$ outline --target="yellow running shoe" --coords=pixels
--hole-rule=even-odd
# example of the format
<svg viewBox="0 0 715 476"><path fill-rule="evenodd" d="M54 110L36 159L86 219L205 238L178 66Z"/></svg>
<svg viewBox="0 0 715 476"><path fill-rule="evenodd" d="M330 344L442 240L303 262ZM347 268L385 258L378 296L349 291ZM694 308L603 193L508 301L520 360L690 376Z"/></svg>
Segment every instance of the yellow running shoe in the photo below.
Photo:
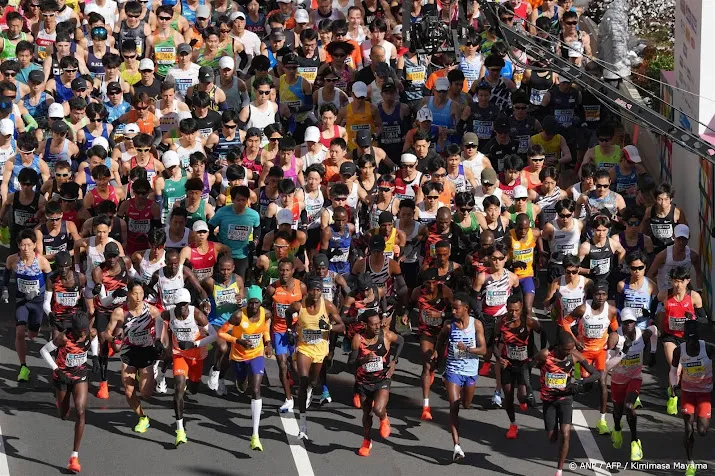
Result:
<svg viewBox="0 0 715 476"><path fill-rule="evenodd" d="M254 450L263 451L263 448L258 435L252 435L250 443L251 449Z"/></svg>
<svg viewBox="0 0 715 476"><path fill-rule="evenodd" d="M148 417L144 416L139 418L139 422L137 424L134 428L134 431L140 433L145 433L150 426L150 421Z"/></svg>
<svg viewBox="0 0 715 476"><path fill-rule="evenodd" d="M642 403L640 399L640 397L637 397L634 403L634 408L636 409L641 408L643 407Z"/></svg>
<svg viewBox="0 0 715 476"><path fill-rule="evenodd" d="M187 438L185 430L181 429L177 429L176 432L175 446L179 447L178 446L183 443L187 443Z"/></svg>
<svg viewBox="0 0 715 476"><path fill-rule="evenodd" d="M696 468L694 464L688 464L687 468L686 469L685 476L695 476L696 472Z"/></svg>
<svg viewBox="0 0 715 476"><path fill-rule="evenodd" d="M672 415L677 415L678 411L678 398L677 396L673 396L668 399L666 407L667 411L667 414Z"/></svg>
<svg viewBox="0 0 715 476"><path fill-rule="evenodd" d="M640 440L636 440L631 443L631 455L630 457L631 461L639 461L643 458L642 445Z"/></svg>
<svg viewBox="0 0 715 476"><path fill-rule="evenodd" d="M596 427L598 430L600 435L604 435L612 433L611 432L610 428L608 426L607 422L604 420L599 420Z"/></svg>
<svg viewBox="0 0 715 476"><path fill-rule="evenodd" d="M619 449L622 447L623 439L622 435L622 431L616 430L614 430L611 434L611 438L613 446L615 449Z"/></svg>
<svg viewBox="0 0 715 476"><path fill-rule="evenodd" d="M17 377L17 381L25 381L25 382L29 381L30 375L30 370L26 365L22 365L18 375Z"/></svg>

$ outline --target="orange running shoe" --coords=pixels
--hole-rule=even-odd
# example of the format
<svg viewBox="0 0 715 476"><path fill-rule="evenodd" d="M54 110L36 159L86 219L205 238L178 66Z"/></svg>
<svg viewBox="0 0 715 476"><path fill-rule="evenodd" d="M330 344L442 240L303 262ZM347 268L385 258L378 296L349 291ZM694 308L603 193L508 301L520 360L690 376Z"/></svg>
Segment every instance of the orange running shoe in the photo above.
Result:
<svg viewBox="0 0 715 476"><path fill-rule="evenodd" d="M100 383L99 388L96 394L96 397L100 399L109 399L108 386L108 382L104 381Z"/></svg>
<svg viewBox="0 0 715 476"><path fill-rule="evenodd" d="M379 429L380 434L382 438L386 439L390 436L391 432L391 427L390 422L388 417L386 416L384 419L380 420Z"/></svg>
<svg viewBox="0 0 715 476"><path fill-rule="evenodd" d="M435 377L434 374L434 372L431 372L430 375L430 388L433 385Z"/></svg>
<svg viewBox="0 0 715 476"><path fill-rule="evenodd" d="M110 342L110 345L108 347L108 357L113 357L115 354L115 352L112 344Z"/></svg>
<svg viewBox="0 0 715 476"><path fill-rule="evenodd" d="M525 401L524 403L520 403L520 409L522 412L526 412L528 409L528 405Z"/></svg>
<svg viewBox="0 0 715 476"><path fill-rule="evenodd" d="M509 439L517 439L518 435L518 426L514 424L510 424L509 430L506 433L506 438Z"/></svg>
<svg viewBox="0 0 715 476"><path fill-rule="evenodd" d="M479 376L481 376L488 377L490 374L492 365L491 362L484 362L480 369L479 370Z"/></svg>
<svg viewBox="0 0 715 476"><path fill-rule="evenodd" d="M430 421L433 419L431 413L431 408L429 407L423 407L421 418L421 420L426 421Z"/></svg>
<svg viewBox="0 0 715 476"><path fill-rule="evenodd" d="M366 457L370 455L370 451L372 447L372 444L370 440L365 440L364 438L361 448L357 451L360 456Z"/></svg>
<svg viewBox="0 0 715 476"><path fill-rule="evenodd" d="M361 409L361 404L360 395L357 393L355 393L353 397L353 406L358 409Z"/></svg>
<svg viewBox="0 0 715 476"><path fill-rule="evenodd" d="M77 457L70 457L69 462L67 466L67 469L75 473L79 473L81 470L81 466Z"/></svg>

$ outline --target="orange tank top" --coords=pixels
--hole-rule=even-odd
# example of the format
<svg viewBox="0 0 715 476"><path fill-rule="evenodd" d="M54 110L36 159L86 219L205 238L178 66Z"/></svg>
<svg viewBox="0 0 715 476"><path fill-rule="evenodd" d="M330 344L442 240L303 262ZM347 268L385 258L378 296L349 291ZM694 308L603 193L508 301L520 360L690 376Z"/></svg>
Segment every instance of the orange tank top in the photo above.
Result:
<svg viewBox="0 0 715 476"><path fill-rule="evenodd" d="M292 289L282 286L279 281L275 283L275 292L273 296L273 305L272 332L283 333L287 331L286 312L290 305L297 301L301 301L303 297L301 290L301 282L295 278Z"/></svg>

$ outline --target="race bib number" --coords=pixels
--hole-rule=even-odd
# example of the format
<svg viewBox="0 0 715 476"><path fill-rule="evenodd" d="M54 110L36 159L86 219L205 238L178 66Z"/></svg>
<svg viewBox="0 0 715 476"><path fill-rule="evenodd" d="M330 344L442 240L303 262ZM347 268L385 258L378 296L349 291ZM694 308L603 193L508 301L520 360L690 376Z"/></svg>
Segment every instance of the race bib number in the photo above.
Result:
<svg viewBox="0 0 715 476"><path fill-rule="evenodd" d="M306 80L312 84L316 80L317 76L318 68L316 67L298 67L298 74Z"/></svg>
<svg viewBox="0 0 715 476"><path fill-rule="evenodd" d="M553 389L563 389L566 387L568 380L568 375L564 373L556 373L546 372L545 382L547 387Z"/></svg>
<svg viewBox="0 0 715 476"><path fill-rule="evenodd" d="M173 47L163 46L159 46L154 48L154 59L157 65L171 65L175 64L176 60L176 51Z"/></svg>
<svg viewBox="0 0 715 476"><path fill-rule="evenodd" d="M461 349L459 348L457 343L454 343L452 347L452 353L454 358L457 359L467 359L471 357L471 355L468 351L468 349L469 345L465 344L465 348Z"/></svg>
<svg viewBox="0 0 715 476"><path fill-rule="evenodd" d="M216 306L220 306L228 304L236 304L236 295L235 290L231 288L232 289L218 290L215 293L215 300Z"/></svg>
<svg viewBox="0 0 715 476"><path fill-rule="evenodd" d="M698 361L687 364L683 367L686 374L690 377L697 377L705 374L705 368L701 361Z"/></svg>
<svg viewBox="0 0 715 476"><path fill-rule="evenodd" d="M171 305L175 304L175 296L178 290L179 289L165 289L161 290L161 295L163 304L167 305Z"/></svg>
<svg viewBox="0 0 715 476"><path fill-rule="evenodd" d="M433 317L430 311L422 311L422 319L425 324L429 327L441 327L443 323L443 319L441 315L436 317Z"/></svg>
<svg viewBox="0 0 715 476"><path fill-rule="evenodd" d="M684 331L684 329L685 317L671 317L673 316L669 317L669 326L670 330L675 331Z"/></svg>
<svg viewBox="0 0 715 476"><path fill-rule="evenodd" d="M150 331L145 329L140 331L133 331L129 333L129 341L130 345L143 347L147 347L153 345L153 340Z"/></svg>
<svg viewBox="0 0 715 476"><path fill-rule="evenodd" d="M279 318L281 318L285 319L286 317L285 315L287 310L290 306L287 304L283 304L277 303L275 304L276 308L276 312Z"/></svg>
<svg viewBox="0 0 715 476"><path fill-rule="evenodd" d="M56 254L63 251L67 251L67 244L65 243L57 247L49 246L45 246L45 254L50 255Z"/></svg>
<svg viewBox="0 0 715 476"><path fill-rule="evenodd" d="M128 224L128 228L129 232L139 234L144 234L149 233L151 227L150 220L146 219L138 220L133 219L129 219Z"/></svg>
<svg viewBox="0 0 715 476"><path fill-rule="evenodd" d="M627 355L623 357L620 363L622 367L627 368L631 368L641 364L641 353L636 353L638 354Z"/></svg>
<svg viewBox="0 0 715 476"><path fill-rule="evenodd" d="M596 325L592 325L584 324L584 333L587 338L591 339L595 339L603 337L604 330L602 325L598 324Z"/></svg>
<svg viewBox="0 0 715 476"><path fill-rule="evenodd" d="M63 306L72 307L76 305L79 300L79 292L58 292L55 296L57 303Z"/></svg>
<svg viewBox="0 0 715 476"><path fill-rule="evenodd" d="M527 264L533 262L533 248L529 248L524 250L514 250L513 252L515 261L521 261Z"/></svg>
<svg viewBox="0 0 715 476"><path fill-rule="evenodd" d="M383 127L382 133L380 138L381 144L398 144L402 142L401 131L401 127L398 125L388 125Z"/></svg>
<svg viewBox="0 0 715 476"><path fill-rule="evenodd" d="M577 307L583 303L583 298L562 298L561 303L563 312L563 316L569 314Z"/></svg>
<svg viewBox="0 0 715 476"><path fill-rule="evenodd" d="M254 349L259 347L259 346L262 341L263 335L261 334L244 334L243 339L247 341L249 344L248 348L250 349Z"/></svg>
<svg viewBox="0 0 715 476"><path fill-rule="evenodd" d="M590 267L592 275L603 275L607 274L610 270L610 266L611 260L610 258L605 258L603 259L592 259L590 262Z"/></svg>
<svg viewBox="0 0 715 476"><path fill-rule="evenodd" d="M493 126L493 121L474 121L473 126L474 132L478 137L480 139L487 139L491 138Z"/></svg>
<svg viewBox="0 0 715 476"><path fill-rule="evenodd" d="M583 109L585 114L585 118L586 122L600 122L600 105L583 105Z"/></svg>
<svg viewBox="0 0 715 476"><path fill-rule="evenodd" d="M527 346L517 346L507 345L507 355L508 359L516 361L524 361L528 359Z"/></svg>
<svg viewBox="0 0 715 476"><path fill-rule="evenodd" d="M339 248L339 253L334 255L330 260L332 262L347 262L349 253L349 248Z"/></svg>
<svg viewBox="0 0 715 476"><path fill-rule="evenodd" d="M542 101L547 90L542 90L532 89L531 92L530 96L530 100L531 104L536 105L541 105Z"/></svg>
<svg viewBox="0 0 715 476"><path fill-rule="evenodd" d="M412 82L414 86L416 86L424 84L426 76L426 68L423 66L409 66L405 68L406 80Z"/></svg>
<svg viewBox="0 0 715 476"><path fill-rule="evenodd" d="M195 339L195 335L191 328L172 328L172 331L176 337L177 341L184 342L193 342Z"/></svg>
<svg viewBox="0 0 715 476"><path fill-rule="evenodd" d="M210 268L196 268L194 269L194 273L199 281L200 282L204 279L210 277L213 273L213 267L208 267Z"/></svg>
<svg viewBox="0 0 715 476"><path fill-rule="evenodd" d="M384 367L383 360L382 358L377 358L365 363L362 365L363 369L367 372L373 373L382 371Z"/></svg>
<svg viewBox="0 0 715 476"><path fill-rule="evenodd" d="M73 368L81 366L87 362L87 352L83 352L78 354L67 354L65 358L65 366L69 368Z"/></svg>
<svg viewBox="0 0 715 476"><path fill-rule="evenodd" d="M486 295L486 306L498 306L505 305L508 298L508 294L507 291L501 290L487 290Z"/></svg>
<svg viewBox="0 0 715 476"><path fill-rule="evenodd" d="M673 235L673 227L669 224L651 224L651 228L654 236L660 240L669 240Z"/></svg>
<svg viewBox="0 0 715 476"><path fill-rule="evenodd" d="M638 303L632 302L624 302L624 307L628 308L633 309L635 313L637 318L638 318L642 317L643 313L643 305Z"/></svg>
<svg viewBox="0 0 715 476"><path fill-rule="evenodd" d="M22 293L26 295L31 295L35 296L39 295L40 291L40 287L39 280L27 280L22 278L18 278L17 281L18 286L18 290Z"/></svg>
<svg viewBox="0 0 715 476"><path fill-rule="evenodd" d="M302 339L305 344L312 345L319 344L323 339L323 331L318 329L319 330L311 329L302 329Z"/></svg>
<svg viewBox="0 0 715 476"><path fill-rule="evenodd" d="M572 125L574 116L574 109L557 109L554 111L554 115L558 123L563 127L569 127Z"/></svg>
<svg viewBox="0 0 715 476"><path fill-rule="evenodd" d="M527 135L519 135L518 138L519 145L518 152L520 154L526 153L527 149L528 151L529 138L531 138Z"/></svg>
<svg viewBox="0 0 715 476"><path fill-rule="evenodd" d="M251 236L252 227L249 226L232 224L228 226L228 239L236 241L248 241L250 234Z"/></svg>
<svg viewBox="0 0 715 476"><path fill-rule="evenodd" d="M21 226L25 226L30 219L34 217L33 213L22 210L14 210L14 221L16 225ZM19 183L18 188L19 190Z"/></svg>

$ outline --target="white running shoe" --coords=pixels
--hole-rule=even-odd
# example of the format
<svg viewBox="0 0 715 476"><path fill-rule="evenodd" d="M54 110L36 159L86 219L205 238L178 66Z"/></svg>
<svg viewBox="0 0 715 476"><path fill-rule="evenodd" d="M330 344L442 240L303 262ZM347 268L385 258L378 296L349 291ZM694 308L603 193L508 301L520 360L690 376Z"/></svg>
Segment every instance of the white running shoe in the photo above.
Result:
<svg viewBox="0 0 715 476"><path fill-rule="evenodd" d="M496 391L495 392L492 399L492 404L500 408L502 408L502 397L500 392Z"/></svg>
<svg viewBox="0 0 715 476"><path fill-rule="evenodd" d="M221 396L225 396L228 392L225 383L223 379L218 380L218 385L216 391L217 395Z"/></svg>
<svg viewBox="0 0 715 476"><path fill-rule="evenodd" d="M165 376L166 375L162 372L158 372L158 377L157 375L156 381L155 392L161 394L166 394L167 392L167 386Z"/></svg>
<svg viewBox="0 0 715 476"><path fill-rule="evenodd" d="M283 405L279 408L279 412L281 413L285 413L292 412L294 407L294 400L292 399L286 399Z"/></svg>
<svg viewBox="0 0 715 476"><path fill-rule="evenodd" d="M306 409L310 407L311 403L312 403L313 389L312 387L308 387L307 391L306 404Z"/></svg>
<svg viewBox="0 0 715 476"><path fill-rule="evenodd" d="M465 455L459 444L456 444L454 448L453 457L453 461L458 461L464 459Z"/></svg>
<svg viewBox="0 0 715 476"><path fill-rule="evenodd" d="M210 371L209 378L207 384L208 388L212 390L217 391L218 390L219 382L219 371L212 368Z"/></svg>
<svg viewBox="0 0 715 476"><path fill-rule="evenodd" d="M310 439L307 434L307 425L300 425L299 433L298 438L302 440L308 440Z"/></svg>

